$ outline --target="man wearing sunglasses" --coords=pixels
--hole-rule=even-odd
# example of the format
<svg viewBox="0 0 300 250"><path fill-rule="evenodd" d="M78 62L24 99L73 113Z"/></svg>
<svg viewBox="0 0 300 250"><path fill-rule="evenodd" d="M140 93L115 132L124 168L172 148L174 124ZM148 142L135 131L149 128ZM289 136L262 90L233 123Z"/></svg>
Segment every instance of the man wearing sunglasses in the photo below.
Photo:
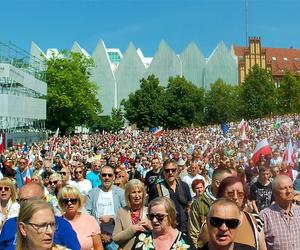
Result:
<svg viewBox="0 0 300 250"><path fill-rule="evenodd" d="M16 174L16 180L17 186L18 188L22 188L26 183L30 182L31 178L33 174L33 173L32 169L28 167L28 161L25 157L21 157L23 158L20 158L17 165Z"/></svg>
<svg viewBox="0 0 300 250"><path fill-rule="evenodd" d="M235 238L238 226L239 226L241 217L240 209L238 207L234 202L228 199L219 199L214 202L211 206L207 215L207 225L209 237L209 241L200 249L203 250L252 250L256 249L246 245L238 243L234 243Z"/></svg>
<svg viewBox="0 0 300 250"><path fill-rule="evenodd" d="M177 214L176 218L177 222L177 228L182 232L186 233L187 231L188 214L189 210L192 200L189 189L188 184L181 181L178 177L178 167L176 161L172 160L166 160L163 165L163 180L156 184L152 185L149 191L149 202L155 198L160 197L168 197L174 202L176 209Z"/></svg>
<svg viewBox="0 0 300 250"><path fill-rule="evenodd" d="M80 245L77 236L70 223L61 217L55 216L55 221L56 225L54 236L54 243L65 246L69 249L80 250ZM17 228L17 217L13 217L15 218L8 219L3 226L0 237L0 249L10 250L14 250L16 246ZM44 193L44 189L39 184L35 183L28 183L21 188L19 192L19 203L32 199L45 199Z"/></svg>
<svg viewBox="0 0 300 250"><path fill-rule="evenodd" d="M103 184L99 187L96 187L90 190L87 197L86 209L88 213L95 217L100 224L101 228L101 239L105 249L113 250L117 250L118 246L112 241L112 234L114 227L114 220L116 216L118 210L122 207L126 205L125 203L124 190L114 185L113 184L115 177L113 168L109 166L105 166L101 168L101 173L100 177Z"/></svg>

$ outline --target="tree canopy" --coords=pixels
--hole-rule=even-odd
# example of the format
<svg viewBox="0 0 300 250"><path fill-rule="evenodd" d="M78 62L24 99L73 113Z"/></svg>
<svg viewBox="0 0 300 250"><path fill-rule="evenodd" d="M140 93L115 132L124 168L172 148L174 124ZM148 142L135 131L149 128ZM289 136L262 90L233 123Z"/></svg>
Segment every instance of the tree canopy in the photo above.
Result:
<svg viewBox="0 0 300 250"><path fill-rule="evenodd" d="M174 78L170 76L168 85L165 91L165 106L164 108L167 114L164 120L164 126L171 129L184 127L188 127L192 125L198 125L203 124L204 118L204 90L196 86L182 77L178 76Z"/></svg>
<svg viewBox="0 0 300 250"><path fill-rule="evenodd" d="M138 128L153 127L162 126L165 115L165 112L163 104L164 100L164 87L160 86L159 79L154 76L155 75L151 75L146 79L143 78L140 82L141 84L139 89L133 93L130 94L128 99L121 102L124 107L126 119L132 123L136 124Z"/></svg>
<svg viewBox="0 0 300 250"><path fill-rule="evenodd" d="M100 113L102 112L102 107L97 97L97 90L96 85L89 80L90 73L89 68L93 65L92 60L87 58L81 54L63 51L61 56L55 57L47 61L47 69L46 76L48 88L47 103L47 127L53 130L60 126L61 131L72 131L77 126L84 125L91 126L98 121Z"/></svg>
<svg viewBox="0 0 300 250"><path fill-rule="evenodd" d="M266 70L261 68L256 64L250 71L248 75L245 80L245 82L242 86L241 95L241 100L243 104L243 117L248 119L252 119L269 115L275 111L276 111L276 89L271 74Z"/></svg>

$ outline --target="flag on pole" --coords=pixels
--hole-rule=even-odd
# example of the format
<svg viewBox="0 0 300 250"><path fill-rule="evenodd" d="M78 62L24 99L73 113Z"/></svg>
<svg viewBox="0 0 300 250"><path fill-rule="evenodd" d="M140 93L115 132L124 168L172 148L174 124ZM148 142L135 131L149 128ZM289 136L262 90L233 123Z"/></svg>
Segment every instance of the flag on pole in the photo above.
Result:
<svg viewBox="0 0 300 250"><path fill-rule="evenodd" d="M2 133L0 135L0 154L2 154L3 153L5 148L4 145L5 145L4 140Z"/></svg>
<svg viewBox="0 0 300 250"><path fill-rule="evenodd" d="M259 158L262 154L264 155L268 155L272 154L272 150L267 140L268 139L263 139L262 141L258 142L251 158L254 164L255 165L256 165L259 159Z"/></svg>
<svg viewBox="0 0 300 250"><path fill-rule="evenodd" d="M158 127L156 128L152 128L151 131L152 132L154 136L158 138L159 137L163 134L163 128L162 127Z"/></svg>
<svg viewBox="0 0 300 250"><path fill-rule="evenodd" d="M222 122L221 125L221 129L224 135L228 133L230 128L229 124L228 124L224 122Z"/></svg>
<svg viewBox="0 0 300 250"><path fill-rule="evenodd" d="M293 146L291 140L289 140L289 142L283 156L283 161L286 161L288 164L293 165L296 163L296 156L294 152Z"/></svg>

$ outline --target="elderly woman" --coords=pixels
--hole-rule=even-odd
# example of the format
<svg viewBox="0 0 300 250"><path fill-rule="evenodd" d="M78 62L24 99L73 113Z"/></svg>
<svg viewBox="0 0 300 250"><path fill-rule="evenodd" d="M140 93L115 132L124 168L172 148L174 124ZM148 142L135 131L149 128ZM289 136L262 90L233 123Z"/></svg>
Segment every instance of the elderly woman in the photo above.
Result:
<svg viewBox="0 0 300 250"><path fill-rule="evenodd" d="M145 194L146 196L144 185L140 180L134 179L126 183L125 192L126 207L120 208L118 212L112 237L115 242L124 250L131 250L135 239L135 234L139 232L143 232L148 229L150 229L150 225L146 217L147 213L147 208L143 206L145 199Z"/></svg>
<svg viewBox="0 0 300 250"><path fill-rule="evenodd" d="M16 250L31 250L35 249L44 250L53 250L66 249L65 247L59 246L53 243L55 229L55 219L53 210L51 206L46 201L42 200L29 200L24 202L23 201L18 218L18 228Z"/></svg>
<svg viewBox="0 0 300 250"><path fill-rule="evenodd" d="M20 207L16 200L17 196L16 189L14 182L10 179L6 177L0 179L0 200L1 204L0 219L1 220L0 229L1 231L2 226L4 223L8 218L17 217L19 212Z"/></svg>
<svg viewBox="0 0 300 250"><path fill-rule="evenodd" d="M151 222L152 232L150 231L141 232L136 238L134 245L132 249L142 250L147 249L165 250L174 249L194 249L193 243L190 239L186 234L179 231L176 227L176 211L175 206L172 201L168 198L164 197L154 198L149 204L148 211L148 217Z"/></svg>
<svg viewBox="0 0 300 250"><path fill-rule="evenodd" d="M99 250L103 249L102 243L100 237L100 229L99 225L94 217L90 215L80 212L84 204L84 198L76 187L68 185L60 189L58 196L58 202L61 209L63 213L63 217L68 220L77 234L82 250L87 250L91 249L95 250Z"/></svg>
<svg viewBox="0 0 300 250"><path fill-rule="evenodd" d="M196 200L198 198L204 193L205 189L205 184L204 180L200 179L196 179L192 181L192 186L191 184L192 189L195 194L195 197L194 195L193 200Z"/></svg>
<svg viewBox="0 0 300 250"><path fill-rule="evenodd" d="M258 215L249 213L244 210L247 199L247 190L245 185L244 180L239 177L235 176L229 176L221 181L220 185L218 189L217 198L227 198L235 202L242 212L241 221L236 234L235 242L243 244L248 246L248 249L255 249L266 250L266 246L264 234L263 229L263 222ZM200 235L200 243L205 244L208 240L207 226L206 224L202 227L202 231Z"/></svg>

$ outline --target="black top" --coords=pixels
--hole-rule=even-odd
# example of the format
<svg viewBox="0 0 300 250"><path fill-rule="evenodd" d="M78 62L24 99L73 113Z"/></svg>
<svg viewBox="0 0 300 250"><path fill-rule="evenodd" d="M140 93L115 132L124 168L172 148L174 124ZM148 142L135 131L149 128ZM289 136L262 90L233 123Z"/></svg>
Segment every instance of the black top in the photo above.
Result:
<svg viewBox="0 0 300 250"><path fill-rule="evenodd" d="M240 243L234 243L234 245L233 250L256 250L258 249L252 246L247 245ZM201 248L197 250L209 250L208 243L207 243Z"/></svg>

